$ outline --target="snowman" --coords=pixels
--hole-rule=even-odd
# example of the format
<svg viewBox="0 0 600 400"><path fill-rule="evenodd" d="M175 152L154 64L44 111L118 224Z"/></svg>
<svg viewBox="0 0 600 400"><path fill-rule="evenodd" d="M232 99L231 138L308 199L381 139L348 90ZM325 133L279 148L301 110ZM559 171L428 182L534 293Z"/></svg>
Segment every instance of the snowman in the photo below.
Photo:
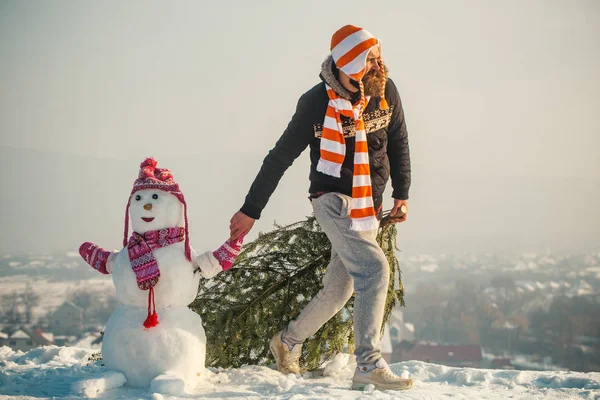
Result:
<svg viewBox="0 0 600 400"><path fill-rule="evenodd" d="M148 388L153 392L171 395L183 395L198 384L208 372L205 368L206 339L201 317L187 307L195 298L201 277L211 278L223 270L229 269L240 250L241 240L234 242L228 241L216 251L197 255L189 243L187 208L184 196L169 170L158 168L155 159L147 158L140 166L139 176L134 183L126 209L123 250L109 252L90 242L81 245L80 253L86 262L103 274L112 274L119 305L110 317L105 328L102 346L102 357L108 371L102 376L77 383L74 389L92 398L101 391L126 384L131 387ZM130 219L133 232L129 237L128 229Z"/></svg>

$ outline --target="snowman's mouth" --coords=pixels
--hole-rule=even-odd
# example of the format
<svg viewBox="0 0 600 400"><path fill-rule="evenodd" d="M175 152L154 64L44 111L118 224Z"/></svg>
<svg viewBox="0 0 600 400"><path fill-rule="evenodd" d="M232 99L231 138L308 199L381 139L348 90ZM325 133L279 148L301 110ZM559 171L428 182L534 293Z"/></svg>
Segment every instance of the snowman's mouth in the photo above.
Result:
<svg viewBox="0 0 600 400"><path fill-rule="evenodd" d="M143 220L146 222L150 222L154 220L154 217L142 217L142 221Z"/></svg>

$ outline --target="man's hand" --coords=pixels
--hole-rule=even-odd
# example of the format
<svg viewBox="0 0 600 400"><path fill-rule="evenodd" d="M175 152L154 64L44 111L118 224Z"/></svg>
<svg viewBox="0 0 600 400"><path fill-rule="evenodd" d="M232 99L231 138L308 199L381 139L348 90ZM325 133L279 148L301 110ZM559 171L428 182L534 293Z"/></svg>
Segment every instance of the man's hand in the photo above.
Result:
<svg viewBox="0 0 600 400"><path fill-rule="evenodd" d="M390 221L393 223L400 223L406 221L408 210L407 200L402 200L394 199L394 205L390 213ZM396 217L394 217L395 214L399 212L399 211L402 206L406 207L406 211L402 216Z"/></svg>
<svg viewBox="0 0 600 400"><path fill-rule="evenodd" d="M233 215L230 221L230 240L235 240L242 235L246 235L252 228L256 220L252 218L239 211Z"/></svg>

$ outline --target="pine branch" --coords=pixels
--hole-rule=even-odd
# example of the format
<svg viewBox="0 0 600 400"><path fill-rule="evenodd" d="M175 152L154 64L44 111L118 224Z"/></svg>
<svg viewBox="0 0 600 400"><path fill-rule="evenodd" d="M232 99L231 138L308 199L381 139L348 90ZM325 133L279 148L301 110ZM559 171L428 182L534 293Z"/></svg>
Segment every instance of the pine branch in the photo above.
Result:
<svg viewBox="0 0 600 400"><path fill-rule="evenodd" d="M212 280L201 282L199 293L191 308L200 314L206 326L207 342L207 365L217 367L237 367L244 364L265 364L272 361L268 348L269 339L298 314L322 287L322 279L331 255L331 245L314 217L310 216L305 220L283 226L276 224L273 231L259 234L256 240L245 245L231 270L216 277ZM347 346L350 352L353 347L352 316L353 298L304 345L302 359L308 369L318 368L323 362ZM394 288L395 275L399 265L395 255L396 229L388 220L382 220L378 241L390 263L390 281L383 320L388 322L393 306L398 302L404 306L402 281L398 289Z"/></svg>

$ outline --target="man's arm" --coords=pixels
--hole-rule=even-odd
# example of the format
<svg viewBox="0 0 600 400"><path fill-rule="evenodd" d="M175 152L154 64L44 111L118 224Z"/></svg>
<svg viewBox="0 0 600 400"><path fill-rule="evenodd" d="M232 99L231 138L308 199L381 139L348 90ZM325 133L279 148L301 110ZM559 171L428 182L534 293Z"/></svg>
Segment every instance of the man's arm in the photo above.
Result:
<svg viewBox="0 0 600 400"><path fill-rule="evenodd" d="M411 172L410 155L408 137L402 104L398 91L392 80L388 80L386 87L386 96L390 105L394 106L390 123L388 127L388 143L387 152L390 163L390 172L393 191L392 196L394 199L393 215L402 205L407 206L407 202L411 180ZM395 222L403 222L406 218L406 213L405 215Z"/></svg>
<svg viewBox="0 0 600 400"><path fill-rule="evenodd" d="M231 239L235 240L240 235L248 233L252 227L255 220L260 218L261 213L278 184L285 171L291 166L294 161L306 148L314 136L309 109L311 101L307 99L308 92L300 98L295 113L283 134L274 147L265 158L259 172L251 186L241 210L233 216L230 223L230 231Z"/></svg>

